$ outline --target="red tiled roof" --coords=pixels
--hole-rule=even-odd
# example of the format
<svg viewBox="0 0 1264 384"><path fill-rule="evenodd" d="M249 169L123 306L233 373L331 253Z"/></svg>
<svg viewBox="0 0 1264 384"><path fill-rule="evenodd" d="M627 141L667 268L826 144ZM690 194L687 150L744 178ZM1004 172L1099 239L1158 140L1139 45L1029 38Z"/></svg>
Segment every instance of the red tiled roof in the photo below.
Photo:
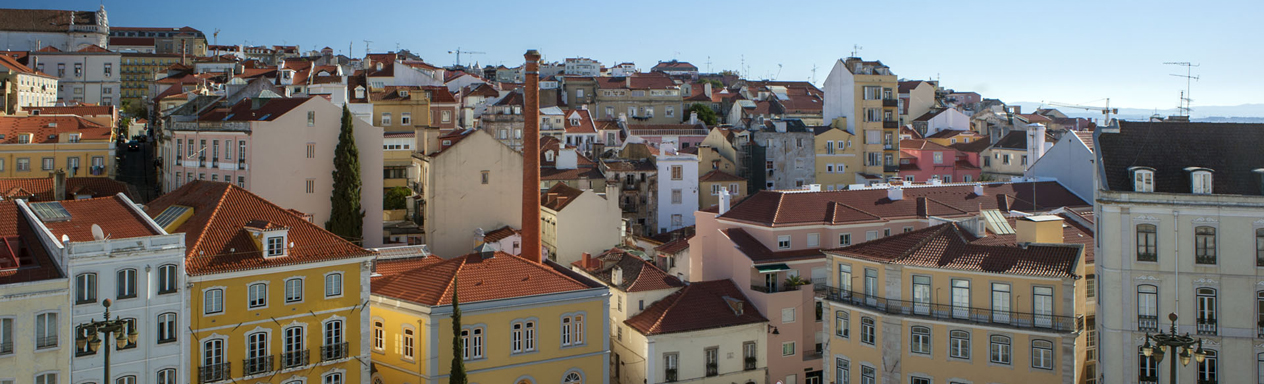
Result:
<svg viewBox="0 0 1264 384"><path fill-rule="evenodd" d="M574 110L566 110L564 114L564 122L566 133L571 134L596 134L596 129L589 110L576 109ZM579 124L572 126L571 115L579 115Z"/></svg>
<svg viewBox="0 0 1264 384"><path fill-rule="evenodd" d="M981 139L974 140L968 143L959 143L950 145L950 147L958 150L964 152L980 153L990 147L991 143L987 139L979 138Z"/></svg>
<svg viewBox="0 0 1264 384"><path fill-rule="evenodd" d="M746 181L746 179L718 170L713 170L699 177L699 182L721 182L742 181Z"/></svg>
<svg viewBox="0 0 1264 384"><path fill-rule="evenodd" d="M40 115L67 115L90 116L111 116L117 114L117 108L112 105L77 105L73 106L48 106L38 107L34 106L22 107L23 110L29 113L33 113L37 110Z"/></svg>
<svg viewBox="0 0 1264 384"><path fill-rule="evenodd" d="M1095 151L1095 148L1093 136L1094 131L1076 131L1074 132L1087 147L1091 151Z"/></svg>
<svg viewBox="0 0 1264 384"><path fill-rule="evenodd" d="M1069 245L1028 245L1024 247L973 244L975 237L954 223L948 223L874 240L843 248L825 251L833 254L885 263L934 268L1060 278L1076 278L1075 273L1083 246Z"/></svg>
<svg viewBox="0 0 1264 384"><path fill-rule="evenodd" d="M596 79L598 87L604 89L665 89L677 86L673 79L661 73L639 73L624 77L601 77ZM627 79L631 79L631 86L628 86Z"/></svg>
<svg viewBox="0 0 1264 384"><path fill-rule="evenodd" d="M946 129L937 132L927 137L928 138L950 138L955 137L960 135L979 136L972 131L966 130L950 130Z"/></svg>
<svg viewBox="0 0 1264 384"><path fill-rule="evenodd" d="M112 52L104 48L94 44L92 44L78 50L77 52L90 53L112 53Z"/></svg>
<svg viewBox="0 0 1264 384"><path fill-rule="evenodd" d="M505 226L489 232L484 233L484 242L497 242L515 235L521 236L521 231L509 226Z"/></svg>
<svg viewBox="0 0 1264 384"><path fill-rule="evenodd" d="M1090 205L1056 182L1037 182L1033 183L992 183L983 185L984 196L974 195L972 185L951 185L903 188L903 200L890 201L887 189L870 189L810 192L792 191L760 191L744 199L721 217L725 219L772 225L838 224L855 220L855 217L837 217L830 205L865 211L864 220L926 217L930 215L942 214L932 210L938 207L961 215L975 213L982 209L992 209L1029 211L1064 207L1081 207Z"/></svg>
<svg viewBox="0 0 1264 384"><path fill-rule="evenodd" d="M955 152L955 150L935 143L934 142L922 139L906 139L900 141L900 148L903 149L937 151L950 151Z"/></svg>
<svg viewBox="0 0 1264 384"><path fill-rule="evenodd" d="M813 249L791 250L774 252L769 249L743 229L739 228L729 228L719 230L732 241L743 254L756 263L772 261L781 261L822 258L824 256L819 249Z"/></svg>
<svg viewBox="0 0 1264 384"><path fill-rule="evenodd" d="M564 183L556 183L544 193L541 194L541 206L557 212L562 210L582 194L585 191L571 187Z"/></svg>
<svg viewBox="0 0 1264 384"><path fill-rule="evenodd" d="M731 280L716 280L692 283L676 292L655 303L637 315L627 319L624 323L645 335L669 334L768 322L767 320ZM734 303L740 303L741 313L737 312Z"/></svg>
<svg viewBox="0 0 1264 384"><path fill-rule="evenodd" d="M203 275L371 256L372 252L346 241L284 208L229 183L195 180L147 204L146 214L155 218L171 205L193 207L193 216L173 231L186 233L186 271L191 275ZM288 242L293 243L284 256L265 258L243 227L254 220L263 220L288 228Z"/></svg>
<svg viewBox="0 0 1264 384"><path fill-rule="evenodd" d="M1095 256L1094 245L1094 232L1092 228L1081 225L1072 216L1084 217L1075 211L1067 209L1058 215L1063 218L1063 242L1069 244L1080 244L1084 246L1084 262L1090 264L1094 263ZM989 245L1018 246L1016 234L1001 235L989 233L987 237L980 238L972 242L974 244ZM1016 227L1016 218L1009 217L1007 221L1011 227ZM1086 218L1090 223L1092 221Z"/></svg>
<svg viewBox="0 0 1264 384"><path fill-rule="evenodd" d="M123 197L114 196L98 198L77 200L66 200L58 202L70 215L70 220L62 221L51 221L43 223L56 239L61 239L64 234L72 241L95 241L91 229L93 224L99 225L107 237L114 239L157 235L161 233L151 227L143 216L131 207ZM37 202L31 204L53 204L46 202Z"/></svg>
<svg viewBox="0 0 1264 384"><path fill-rule="evenodd" d="M600 264L592 268L585 267L582 260L573 262L572 266L580 268L596 279L608 285L625 292L641 292L666 289L673 289L686 285L677 278L668 274L653 264L620 248L613 248L593 258ZM621 284L614 284L612 275L615 267L621 268L622 280Z"/></svg>
<svg viewBox="0 0 1264 384"><path fill-rule="evenodd" d="M265 103L257 108L253 108L253 101L249 99L243 99L229 109L220 108L206 112L199 119L206 121L273 121L305 103L314 97L305 98L284 98L270 99Z"/></svg>
<svg viewBox="0 0 1264 384"><path fill-rule="evenodd" d="M25 198L35 201L54 201L55 195L53 190L54 180L50 177L43 178L0 178L0 191L6 199ZM74 199L76 194L89 194L93 197L105 197L123 193L130 198L132 194L127 184L116 180L100 177L67 177L65 186L67 199Z"/></svg>
<svg viewBox="0 0 1264 384"><path fill-rule="evenodd" d="M430 92L430 101L433 103L456 103L456 98L446 86L422 86L421 88Z"/></svg>
<svg viewBox="0 0 1264 384"><path fill-rule="evenodd" d="M52 279L62 277L62 273L40 242L38 237L44 234L37 234L24 214L20 212L15 201L1 201L0 206L0 236L7 242L0 247L3 252L0 256L0 285L30 282Z"/></svg>
<svg viewBox="0 0 1264 384"><path fill-rule="evenodd" d="M687 236L672 240L656 247L653 249L656 251L663 254L677 254L689 248L689 240L693 238L695 234L690 234Z"/></svg>
<svg viewBox="0 0 1264 384"><path fill-rule="evenodd" d="M82 118L77 116L60 115L56 116L0 116L0 133L3 137L0 142L4 144L18 144L18 133L32 133L31 143L48 143L57 142L58 138L48 138L49 135L57 135L65 133L81 133L80 140L110 140L112 132L110 128Z"/></svg>
<svg viewBox="0 0 1264 384"><path fill-rule="evenodd" d="M454 284L458 290L461 304L569 292L594 288L596 284L583 282L576 276L558 270L562 268L549 261L537 263L502 252L497 252L490 258L484 259L481 255L474 253L446 260L435 256L377 261L377 272L380 276L372 278L372 294L429 306L451 306Z"/></svg>
<svg viewBox="0 0 1264 384"><path fill-rule="evenodd" d="M7 55L0 55L0 66L8 68L11 73L19 73L50 78L56 78L56 77L34 70L25 65L22 64L16 59Z"/></svg>

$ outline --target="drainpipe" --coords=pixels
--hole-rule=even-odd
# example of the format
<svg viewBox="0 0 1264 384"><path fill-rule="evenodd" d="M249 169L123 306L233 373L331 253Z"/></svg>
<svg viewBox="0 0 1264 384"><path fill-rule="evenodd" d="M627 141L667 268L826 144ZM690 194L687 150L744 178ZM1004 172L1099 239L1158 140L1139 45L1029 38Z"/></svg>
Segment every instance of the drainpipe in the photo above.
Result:
<svg viewBox="0 0 1264 384"><path fill-rule="evenodd" d="M1176 305L1173 313L1179 313L1180 309L1179 307L1180 297L1180 276L1179 278L1180 270L1179 265L1180 261L1179 252L1179 240L1180 236L1179 231L1180 214L1179 210L1173 210L1174 222L1174 249L1175 247L1173 259L1175 263L1174 274L1174 278L1176 285L1176 290L1175 299Z"/></svg>

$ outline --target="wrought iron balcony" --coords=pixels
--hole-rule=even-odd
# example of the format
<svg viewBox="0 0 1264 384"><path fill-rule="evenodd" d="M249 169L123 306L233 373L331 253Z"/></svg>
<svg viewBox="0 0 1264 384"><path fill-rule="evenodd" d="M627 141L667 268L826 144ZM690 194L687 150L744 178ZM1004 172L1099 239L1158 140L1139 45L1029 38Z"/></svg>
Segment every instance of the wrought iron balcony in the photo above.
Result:
<svg viewBox="0 0 1264 384"><path fill-rule="evenodd" d="M770 286L758 285L752 284L751 289L758 292L769 293L774 293L799 290L800 286L783 286L785 285Z"/></svg>
<svg viewBox="0 0 1264 384"><path fill-rule="evenodd" d="M898 105L899 99L888 98L887 99L883 99L883 106L886 107L897 107Z"/></svg>
<svg viewBox="0 0 1264 384"><path fill-rule="evenodd" d="M895 129L899 128L899 125L898 121L888 120L887 121L883 121L883 128L886 129Z"/></svg>
<svg viewBox="0 0 1264 384"><path fill-rule="evenodd" d="M751 370L755 370L757 366L757 360L754 356L745 357L744 364L744 370L750 371Z"/></svg>
<svg viewBox="0 0 1264 384"><path fill-rule="evenodd" d="M345 342L321 346L321 361L328 361L342 359L348 357L348 343Z"/></svg>
<svg viewBox="0 0 1264 384"><path fill-rule="evenodd" d="M309 364L309 350L304 349L304 350L285 352L282 355L282 368L291 368L304 366Z"/></svg>
<svg viewBox="0 0 1264 384"><path fill-rule="evenodd" d="M889 299L874 295L867 295L860 292L843 290L835 287L828 287L816 295L823 299L851 306L871 309L894 315L915 317L963 323L989 325L1023 329L1044 330L1063 333L1075 331L1075 317L1065 316L1024 312L996 310L987 308L979 308L927 302L921 303L903 300Z"/></svg>
<svg viewBox="0 0 1264 384"><path fill-rule="evenodd" d="M7 341L0 343L0 355L5 355L14 353L14 346L12 341Z"/></svg>
<svg viewBox="0 0 1264 384"><path fill-rule="evenodd" d="M1151 315L1138 315L1138 330L1143 331L1158 332L1158 321L1157 316Z"/></svg>
<svg viewBox="0 0 1264 384"><path fill-rule="evenodd" d="M243 359L243 375L253 375L267 373L274 370L273 365L274 355L267 355Z"/></svg>
<svg viewBox="0 0 1264 384"><path fill-rule="evenodd" d="M718 376L718 364L714 363L707 363L706 366L706 370L705 374L707 377Z"/></svg>
<svg viewBox="0 0 1264 384"><path fill-rule="evenodd" d="M1157 376L1143 375L1138 375L1138 384L1158 384Z"/></svg>
<svg viewBox="0 0 1264 384"><path fill-rule="evenodd" d="M198 369L198 378L200 383L212 383L227 380L231 375L231 364L226 362L227 363L216 364L201 366Z"/></svg>
<svg viewBox="0 0 1264 384"><path fill-rule="evenodd" d="M1198 318L1196 321L1197 334L1202 335L1216 335L1218 330L1217 323L1215 318Z"/></svg>

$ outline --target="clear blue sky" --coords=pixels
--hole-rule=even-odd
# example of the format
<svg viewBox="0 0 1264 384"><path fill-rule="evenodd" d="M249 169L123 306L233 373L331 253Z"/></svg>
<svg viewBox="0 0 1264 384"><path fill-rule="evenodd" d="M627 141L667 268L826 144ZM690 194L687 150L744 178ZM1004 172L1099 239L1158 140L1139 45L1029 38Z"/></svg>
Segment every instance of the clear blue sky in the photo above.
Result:
<svg viewBox="0 0 1264 384"><path fill-rule="evenodd" d="M364 40L371 40L375 53L404 47L439 65L455 61L447 52L458 47L487 54L462 56L462 61L513 66L521 63L524 50L538 48L550 62L576 56L592 57L607 65L632 60L644 71L660 60L681 59L708 70L740 69L744 54L750 77L808 81L815 64L817 84L822 82L836 59L850 55L854 43L862 46L860 57L884 61L901 78L915 79L940 78L946 87L974 91L1010 102L1088 102L1110 97L1115 107L1173 108L1185 83L1165 61L1200 62L1192 92L1195 106L1264 103L1264 52L1257 41L1264 36L1263 0L1183 2L1171 1L905 1L695 0L599 1L457 1L399 0L223 1L107 0L105 4L112 26L195 27L209 35L218 27L220 44L298 44L304 51L329 46L345 54L351 43L356 56L364 55ZM3 8L97 9L100 0L0 0Z"/></svg>

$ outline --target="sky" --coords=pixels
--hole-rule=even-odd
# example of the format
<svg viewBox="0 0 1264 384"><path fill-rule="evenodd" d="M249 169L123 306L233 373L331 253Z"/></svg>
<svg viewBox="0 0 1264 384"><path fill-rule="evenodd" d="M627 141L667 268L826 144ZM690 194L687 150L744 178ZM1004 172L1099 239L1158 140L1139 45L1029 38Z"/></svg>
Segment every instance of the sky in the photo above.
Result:
<svg viewBox="0 0 1264 384"><path fill-rule="evenodd" d="M550 2L485 0L477 1L381 0L240 1L186 2L163 0L0 0L0 7L93 10L104 3L111 26L195 27L210 36L219 29L218 44L297 45L304 51L327 47L362 58L367 39L373 52L407 49L440 66L454 63L453 50L484 52L460 56L464 63L519 65L526 49L539 49L548 61L561 61L568 57L589 57L608 66L631 60L644 72L658 62L674 59L691 62L703 71L737 70L748 78L823 81L833 65L859 47L858 55L867 60L880 60L904 79L939 79L945 88L974 92L1009 102L1055 102L1104 106L1108 97L1112 107L1168 109L1176 106L1186 79L1170 75L1186 71L1163 62L1195 62L1191 95L1193 108L1264 103L1264 52L1258 46L1264 27L1257 19L1264 9L1260 0L1183 2L1163 0L1143 1L953 1L649 0L625 2L555 0Z"/></svg>

